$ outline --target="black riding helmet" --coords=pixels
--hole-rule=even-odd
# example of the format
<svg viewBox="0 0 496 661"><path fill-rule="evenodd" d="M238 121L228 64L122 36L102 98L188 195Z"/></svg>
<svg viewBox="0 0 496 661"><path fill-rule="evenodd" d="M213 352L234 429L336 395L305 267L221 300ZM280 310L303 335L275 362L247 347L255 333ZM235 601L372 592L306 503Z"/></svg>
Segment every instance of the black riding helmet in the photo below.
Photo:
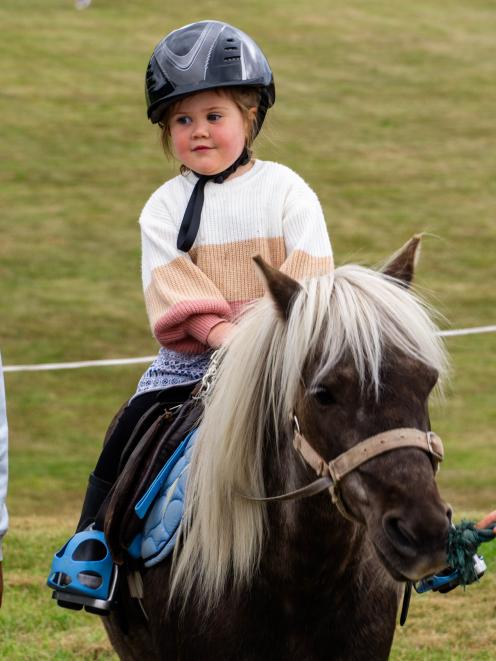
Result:
<svg viewBox="0 0 496 661"><path fill-rule="evenodd" d="M242 86L252 86L260 89L261 96L257 119L257 129L260 129L268 109L275 103L275 92L273 75L266 58L259 47L248 35L228 24L216 21L203 21L187 25L170 33L159 42L154 51L147 68L145 84L148 117L154 123L159 123L166 108L180 98L192 93L221 87Z"/></svg>

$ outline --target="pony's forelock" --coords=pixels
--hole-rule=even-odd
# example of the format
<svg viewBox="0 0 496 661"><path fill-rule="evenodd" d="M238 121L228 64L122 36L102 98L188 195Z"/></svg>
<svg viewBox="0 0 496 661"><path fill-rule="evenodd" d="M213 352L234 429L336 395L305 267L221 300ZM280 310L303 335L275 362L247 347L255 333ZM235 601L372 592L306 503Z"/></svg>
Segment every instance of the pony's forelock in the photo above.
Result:
<svg viewBox="0 0 496 661"><path fill-rule="evenodd" d="M235 590L249 582L260 560L264 538L266 518L265 505L244 500L239 493L264 496L263 463L267 427L278 430L280 435L289 433L291 417L305 366L310 362L314 365L312 381L317 382L337 364L345 353L351 356L362 383L379 391L381 367L385 349L389 347L435 368L442 378L447 370L447 357L428 306L413 294L388 277L360 266L346 265L336 269L335 274L307 280L294 298L288 322L283 322L268 296L251 305L241 318L237 329L224 349L214 389L208 400L191 463L185 513L173 562L171 598L186 601L193 589L196 597L208 609L218 602L227 586Z"/></svg>

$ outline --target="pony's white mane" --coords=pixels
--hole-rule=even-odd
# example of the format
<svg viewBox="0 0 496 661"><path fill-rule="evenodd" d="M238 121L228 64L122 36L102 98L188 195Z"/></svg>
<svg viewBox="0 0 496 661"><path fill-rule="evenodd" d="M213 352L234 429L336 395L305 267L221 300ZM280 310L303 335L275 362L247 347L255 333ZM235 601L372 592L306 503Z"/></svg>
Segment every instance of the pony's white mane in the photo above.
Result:
<svg viewBox="0 0 496 661"><path fill-rule="evenodd" d="M392 347L437 369L442 377L447 368L447 357L429 309L419 298L387 276L356 265L347 265L336 269L335 274L307 280L295 298L288 322L283 322L272 301L267 297L256 302L246 311L225 349L213 393L209 398L192 460L180 543L174 556L171 598L187 599L193 589L206 608L215 605L228 585L236 589L250 581L261 557L266 523L266 505L246 501L238 494L264 495L263 466L264 445L269 415L281 433L287 433L298 390L304 365L309 359L315 361L314 381L331 370L347 352L352 357L362 383L372 383L378 393L380 386L380 368L384 347Z"/></svg>

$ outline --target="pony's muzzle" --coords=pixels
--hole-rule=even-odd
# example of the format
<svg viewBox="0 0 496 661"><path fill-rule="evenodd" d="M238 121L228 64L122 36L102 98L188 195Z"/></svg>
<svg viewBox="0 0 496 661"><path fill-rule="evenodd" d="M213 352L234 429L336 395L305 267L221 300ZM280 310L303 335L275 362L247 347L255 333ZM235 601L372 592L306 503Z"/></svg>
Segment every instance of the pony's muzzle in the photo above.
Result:
<svg viewBox="0 0 496 661"><path fill-rule="evenodd" d="M415 580L446 566L447 543L449 528L451 526L452 508L441 502L437 504L432 503L432 507L416 512L413 508L400 513L393 511L385 514L382 521L382 525L385 536L395 557L394 565L406 577Z"/></svg>
<svg viewBox="0 0 496 661"><path fill-rule="evenodd" d="M398 552L407 557L415 557L417 545L416 532L412 530L407 521L401 519L394 515L386 515L383 521L383 527L389 541Z"/></svg>

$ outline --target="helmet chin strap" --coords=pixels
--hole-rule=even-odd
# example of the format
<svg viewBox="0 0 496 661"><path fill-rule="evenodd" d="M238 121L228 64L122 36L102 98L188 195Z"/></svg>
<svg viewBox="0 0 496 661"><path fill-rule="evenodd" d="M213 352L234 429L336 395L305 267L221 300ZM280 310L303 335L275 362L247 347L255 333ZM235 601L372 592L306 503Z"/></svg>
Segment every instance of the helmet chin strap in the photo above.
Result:
<svg viewBox="0 0 496 661"><path fill-rule="evenodd" d="M178 235L177 242L177 248L182 251L187 252L190 250L196 238L200 226L201 216L204 200L204 189L207 182L211 180L215 183L221 184L242 165L246 165L250 160L250 156L245 145L241 154L234 163L222 172L210 175L204 175L194 172L198 179L188 202Z"/></svg>

